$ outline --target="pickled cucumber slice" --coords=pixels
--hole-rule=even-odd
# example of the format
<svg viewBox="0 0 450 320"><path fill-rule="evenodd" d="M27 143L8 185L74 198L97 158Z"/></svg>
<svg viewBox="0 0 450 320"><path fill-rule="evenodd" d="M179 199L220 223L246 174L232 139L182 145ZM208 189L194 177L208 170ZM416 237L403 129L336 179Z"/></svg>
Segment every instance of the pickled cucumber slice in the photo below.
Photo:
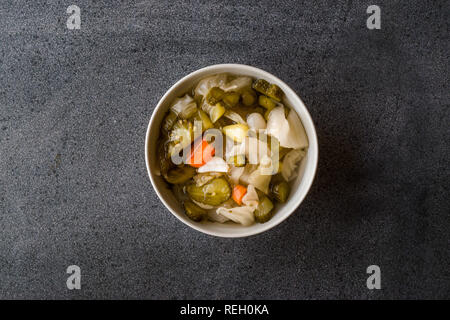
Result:
<svg viewBox="0 0 450 320"><path fill-rule="evenodd" d="M272 208L274 207L272 201L267 197L266 196L262 196L261 198L260 196L260 201L257 208L254 213L255 219L256 221L260 223L264 223L268 221L272 218L273 214Z"/></svg>
<svg viewBox="0 0 450 320"><path fill-rule="evenodd" d="M223 96L222 100L225 105L229 107L233 107L239 102L240 96L238 93L232 92L228 92Z"/></svg>
<svg viewBox="0 0 450 320"><path fill-rule="evenodd" d="M168 170L167 174L163 174L164 177L166 181L172 184L181 184L186 182L194 176L196 172L195 168L188 166L179 166Z"/></svg>
<svg viewBox="0 0 450 320"><path fill-rule="evenodd" d="M270 83L263 79L257 79L253 84L253 89L265 95L278 101L281 101L282 96L283 92L282 91L278 86L274 84L270 84Z"/></svg>
<svg viewBox="0 0 450 320"><path fill-rule="evenodd" d="M275 108L276 106L276 102L275 102L271 99L266 96L262 95L260 95L258 101L259 105L267 109L267 110L271 110Z"/></svg>
<svg viewBox="0 0 450 320"><path fill-rule="evenodd" d="M252 106L256 101L256 95L254 91L250 89L243 92L241 96L242 100L242 103L246 106Z"/></svg>
<svg viewBox="0 0 450 320"><path fill-rule="evenodd" d="M207 114L202 110L198 109L194 116L193 115L192 119L194 122L194 127L195 125L195 121L200 121L202 124L202 133L207 130L213 127L213 124ZM195 133L197 131L195 127L194 130Z"/></svg>
<svg viewBox="0 0 450 320"><path fill-rule="evenodd" d="M203 204L217 206L226 201L230 198L231 194L231 189L229 184L223 177L217 178L200 187L195 184L191 184L187 186L187 192L191 199Z"/></svg>
<svg viewBox="0 0 450 320"><path fill-rule="evenodd" d="M191 201L188 200L183 203L186 215L192 220L198 222L202 220L207 215L207 211L204 209L200 207Z"/></svg>
<svg viewBox="0 0 450 320"><path fill-rule="evenodd" d="M160 166L160 171L163 176L167 175L167 173L173 165L173 163L168 159L167 146L167 141L163 140L160 140L158 148L158 158Z"/></svg>
<svg viewBox="0 0 450 320"><path fill-rule="evenodd" d="M171 130L173 126L177 119L177 116L173 111L169 111L169 112L165 117L163 121L162 129L167 133Z"/></svg>
<svg viewBox="0 0 450 320"><path fill-rule="evenodd" d="M281 203L285 203L286 202L290 192L290 188L287 182L283 181L280 182L275 184L274 184L271 189L271 195L272 195L274 199Z"/></svg>
<svg viewBox="0 0 450 320"><path fill-rule="evenodd" d="M224 96L225 92L221 89L218 87L214 87L212 88L211 88L205 98L207 103L210 105L214 105L221 101Z"/></svg>

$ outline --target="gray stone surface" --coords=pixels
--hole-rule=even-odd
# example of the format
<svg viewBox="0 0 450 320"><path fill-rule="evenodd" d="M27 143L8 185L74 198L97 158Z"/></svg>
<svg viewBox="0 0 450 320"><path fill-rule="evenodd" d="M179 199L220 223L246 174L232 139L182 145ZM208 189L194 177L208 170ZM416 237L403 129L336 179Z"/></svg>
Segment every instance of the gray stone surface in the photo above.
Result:
<svg viewBox="0 0 450 320"><path fill-rule="evenodd" d="M69 1L1 1L0 12L0 298L61 298L65 299L108 298L271 298L275 299L342 298L450 298L449 112L449 1L374 1L382 8L382 30L366 29L366 7L373 2L359 1L95 1L73 0ZM296 213L281 225L261 235L243 239L218 239L193 231L173 217L158 200L147 176L143 154L146 128L154 106L167 89L183 75L207 65L233 62L257 66L282 78L303 98L317 126L320 148L319 170L312 190ZM67 291L65 268L74 263L82 268L82 290ZM371 291L366 288L366 268L373 263L381 266L383 290ZM66 7L76 3L82 10L82 30L66 30Z"/></svg>

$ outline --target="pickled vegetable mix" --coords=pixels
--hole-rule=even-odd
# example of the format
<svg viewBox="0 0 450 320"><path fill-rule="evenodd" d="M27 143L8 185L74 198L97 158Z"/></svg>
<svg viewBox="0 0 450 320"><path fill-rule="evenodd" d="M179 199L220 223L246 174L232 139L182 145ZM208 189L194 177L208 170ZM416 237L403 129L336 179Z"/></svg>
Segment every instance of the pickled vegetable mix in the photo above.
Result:
<svg viewBox="0 0 450 320"><path fill-rule="evenodd" d="M209 221L220 223L236 223L246 226L256 223L264 223L270 220L276 213L278 203L284 203L290 199L291 182L295 179L300 162L307 155L308 141L305 130L297 113L283 104L284 93L278 86L262 79L226 74L217 74L200 80L191 90L173 101L161 125L158 153L161 176L171 185L174 194L179 200L185 210L186 216L196 222Z"/></svg>

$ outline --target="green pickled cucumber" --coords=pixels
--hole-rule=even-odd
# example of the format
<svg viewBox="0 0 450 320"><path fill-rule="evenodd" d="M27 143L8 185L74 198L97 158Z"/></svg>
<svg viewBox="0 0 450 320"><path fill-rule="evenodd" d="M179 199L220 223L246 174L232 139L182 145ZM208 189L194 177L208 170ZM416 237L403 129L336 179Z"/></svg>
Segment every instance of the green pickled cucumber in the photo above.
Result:
<svg viewBox="0 0 450 320"><path fill-rule="evenodd" d="M252 106L256 101L256 95L254 91L250 89L243 92L241 96L242 100L242 103L246 106Z"/></svg>
<svg viewBox="0 0 450 320"><path fill-rule="evenodd" d="M222 99L223 102L226 106L230 107L234 107L239 102L240 96L238 93L232 92L228 92L226 93L225 93Z"/></svg>
<svg viewBox="0 0 450 320"><path fill-rule="evenodd" d="M202 110L200 109L198 109L196 113L192 118L192 119L194 122L194 127L195 125L195 121L200 121L202 124L202 133L207 130L213 127L213 123L212 122L208 115ZM195 133L198 130L194 130Z"/></svg>
<svg viewBox="0 0 450 320"><path fill-rule="evenodd" d="M189 166L183 165L185 166L178 166L168 170L166 173L163 173L163 177L164 177L166 181L172 184L181 184L186 182L193 177L196 173L196 172L195 168Z"/></svg>
<svg viewBox="0 0 450 320"><path fill-rule="evenodd" d="M188 200L183 203L186 215L192 220L198 222L202 220L207 215L207 211L204 209L200 207L191 201Z"/></svg>
<svg viewBox="0 0 450 320"><path fill-rule="evenodd" d="M187 192L190 197L197 202L202 203L208 205L217 206L226 201L230 198L231 194L231 189L229 184L223 177L217 178L200 187L195 184L191 184L187 186Z"/></svg>
<svg viewBox="0 0 450 320"><path fill-rule="evenodd" d="M221 101L224 96L225 92L221 89L218 87L214 87L212 88L211 88L205 98L207 103L211 105L214 105Z"/></svg>
<svg viewBox="0 0 450 320"><path fill-rule="evenodd" d="M268 197L264 196L263 195L260 199L258 206L254 213L255 219L256 221L260 223L264 223L268 221L272 218L273 214L273 207L274 207L272 202Z"/></svg>
<svg viewBox="0 0 450 320"><path fill-rule="evenodd" d="M261 95L258 100L259 105L267 109L267 110L271 110L275 108L276 106L276 102L275 102L267 96Z"/></svg>
<svg viewBox="0 0 450 320"><path fill-rule="evenodd" d="M167 133L171 130L177 119L177 115L172 111L169 111L169 112L165 117L163 121L162 129Z"/></svg>
<svg viewBox="0 0 450 320"><path fill-rule="evenodd" d="M159 140L158 151L158 155L160 167L160 171L163 176L166 176L168 171L173 167L173 164L168 157L167 146L167 141L163 140Z"/></svg>
<svg viewBox="0 0 450 320"><path fill-rule="evenodd" d="M274 184L271 189L271 196L279 202L281 203L285 203L286 202L290 192L290 188L288 183L284 181L281 181L281 182Z"/></svg>
<svg viewBox="0 0 450 320"><path fill-rule="evenodd" d="M278 101L281 101L282 96L283 92L282 91L277 85L273 84L271 84L265 80L261 79L257 79L253 84L253 89L265 95Z"/></svg>

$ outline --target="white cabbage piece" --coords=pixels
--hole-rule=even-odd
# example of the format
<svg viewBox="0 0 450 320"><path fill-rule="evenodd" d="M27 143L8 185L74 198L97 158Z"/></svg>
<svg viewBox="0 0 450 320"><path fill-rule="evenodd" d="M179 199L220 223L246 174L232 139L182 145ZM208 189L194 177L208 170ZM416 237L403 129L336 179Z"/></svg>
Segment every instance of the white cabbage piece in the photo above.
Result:
<svg viewBox="0 0 450 320"><path fill-rule="evenodd" d="M281 173L283 177L286 181L289 181L296 177L294 173L301 159L305 156L306 152L300 149L296 149L289 152L284 156L281 169Z"/></svg>
<svg viewBox="0 0 450 320"><path fill-rule="evenodd" d="M241 207L236 207L228 209L228 208L221 207L216 210L216 213L221 215L237 223L239 223L243 225L244 226L248 226L254 223L255 219L254 218L254 212L255 208L254 207L246 206L239 206Z"/></svg>
<svg viewBox="0 0 450 320"><path fill-rule="evenodd" d="M290 128L294 130L294 136L297 138L298 148L305 148L309 146L308 139L306 133L306 132L300 118L295 110L290 110L290 111L287 118Z"/></svg>
<svg viewBox="0 0 450 320"><path fill-rule="evenodd" d="M217 209L216 213L229 219L233 221L241 224L245 226L248 226L254 223L254 212L258 206L259 200L255 187L252 185L248 185L247 192L242 199L244 205L242 206L230 208L223 206Z"/></svg>
<svg viewBox="0 0 450 320"><path fill-rule="evenodd" d="M260 161L260 164L259 169L261 174L264 175L272 175L276 173L278 168L273 167L276 165L273 162L271 157L267 156L263 156Z"/></svg>
<svg viewBox="0 0 450 320"><path fill-rule="evenodd" d="M190 200L200 207L206 210L209 210L214 208L214 206L206 204L201 203L196 201L192 199Z"/></svg>
<svg viewBox="0 0 450 320"><path fill-rule="evenodd" d="M255 171L258 167L257 165L253 164L246 164L243 172L239 179L240 182L245 185L249 185L250 184L249 180L251 173Z"/></svg>
<svg viewBox="0 0 450 320"><path fill-rule="evenodd" d="M243 198L242 199L242 203L246 206L257 208L259 202L259 198L255 188L253 185L248 185L247 187L247 191Z"/></svg>
<svg viewBox="0 0 450 320"><path fill-rule="evenodd" d="M272 176L271 174L267 174L267 170L263 170L265 169L260 165L258 168L251 173L248 179L249 184L251 184L256 188L266 194L270 193L269 192L269 187Z"/></svg>
<svg viewBox="0 0 450 320"><path fill-rule="evenodd" d="M186 94L186 95L180 98L175 99L174 103L171 107L171 109L176 115L181 117L182 118L187 118L184 116L190 113L191 113L192 109L196 109L197 108L197 104L189 94Z"/></svg>
<svg viewBox="0 0 450 320"><path fill-rule="evenodd" d="M284 107L280 106L273 109L270 113L268 119L266 131L269 135L276 137L279 141L282 147L291 148L295 149L304 148L308 146L308 141L305 130L295 110L290 110L287 120L284 111Z"/></svg>
<svg viewBox="0 0 450 320"><path fill-rule="evenodd" d="M239 180L243 173L245 169L245 167L236 167L232 166L230 170L230 179L233 184L239 184Z"/></svg>
<svg viewBox="0 0 450 320"><path fill-rule="evenodd" d="M213 157L204 165L199 168L198 169L198 173L213 172L228 172L229 168L229 166L225 161L225 160L219 157Z"/></svg>
<svg viewBox="0 0 450 320"><path fill-rule="evenodd" d="M210 89L214 87L218 87L222 89L223 90L225 90L225 86L227 82L228 77L227 74L217 74L203 79L199 82L194 90L195 96L199 96L200 95L204 97L206 97L206 96Z"/></svg>
<svg viewBox="0 0 450 320"><path fill-rule="evenodd" d="M247 116L247 123L250 129L252 129L256 131L266 129L266 122L263 116L259 113L252 113Z"/></svg>
<svg viewBox="0 0 450 320"><path fill-rule="evenodd" d="M217 213L216 209L212 210L208 210L207 215L208 213L208 218L212 221L220 223L224 223L228 221L229 221L229 219L222 215L218 213Z"/></svg>
<svg viewBox="0 0 450 320"><path fill-rule="evenodd" d="M225 91L231 91L240 92L243 90L251 87L253 81L251 77L241 76L243 77L238 77L231 81L226 84L222 89Z"/></svg>

